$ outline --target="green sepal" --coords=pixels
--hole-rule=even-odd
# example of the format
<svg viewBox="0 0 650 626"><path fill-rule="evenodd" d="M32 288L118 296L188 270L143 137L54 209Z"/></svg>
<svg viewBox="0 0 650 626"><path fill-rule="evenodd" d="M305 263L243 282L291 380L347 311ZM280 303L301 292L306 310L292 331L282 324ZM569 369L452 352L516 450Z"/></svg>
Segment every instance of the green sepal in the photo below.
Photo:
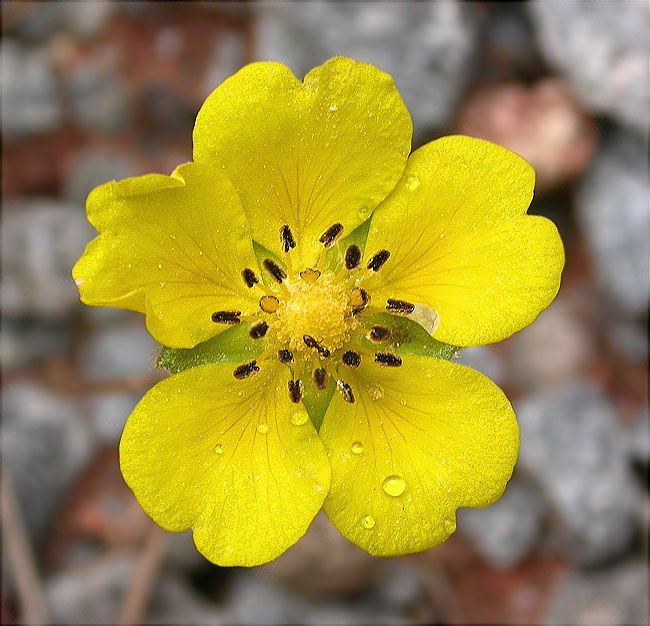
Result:
<svg viewBox="0 0 650 626"><path fill-rule="evenodd" d="M374 351L383 351L392 352L397 354L425 356L438 359L449 360L455 356L461 348L441 342L435 339L418 323L405 317L384 313L375 313L366 318L370 324L390 328L391 334L387 341L377 344L373 344L368 339L364 340L365 345Z"/></svg>
<svg viewBox="0 0 650 626"><path fill-rule="evenodd" d="M303 383L303 396L302 401L314 426L317 431L319 430L328 407L336 387L336 380L332 377L330 377L329 383L326 389L320 391L314 384L311 372L305 372L301 379Z"/></svg>
<svg viewBox="0 0 650 626"><path fill-rule="evenodd" d="M263 351L267 344L266 339L252 340L248 333L251 323L242 323L227 329L209 340L189 349L180 349L163 347L156 361L156 366L172 373L178 373L188 369L202 365L224 363L244 363L256 359Z"/></svg>

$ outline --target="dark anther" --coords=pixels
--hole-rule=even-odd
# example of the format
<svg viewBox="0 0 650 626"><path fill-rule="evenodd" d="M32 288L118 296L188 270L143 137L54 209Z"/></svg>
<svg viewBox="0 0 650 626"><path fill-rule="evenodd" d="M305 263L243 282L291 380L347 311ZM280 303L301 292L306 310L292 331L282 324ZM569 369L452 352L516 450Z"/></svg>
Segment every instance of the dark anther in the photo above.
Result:
<svg viewBox="0 0 650 626"><path fill-rule="evenodd" d="M376 272L384 265L390 256L390 252L386 250L380 250L370 259L367 265L367 268Z"/></svg>
<svg viewBox="0 0 650 626"><path fill-rule="evenodd" d="M331 247L343 231L343 225L339 223L335 223L330 227L320 236L319 241L324 244L325 248Z"/></svg>
<svg viewBox="0 0 650 626"><path fill-rule="evenodd" d="M282 248L285 253L289 253L289 250L296 247L296 243L293 236L291 231L288 225L284 225L280 230L280 235Z"/></svg>
<svg viewBox="0 0 650 626"><path fill-rule="evenodd" d="M374 326L369 334L369 339L374 343L380 343L387 340L391 333L391 329L380 326Z"/></svg>
<svg viewBox="0 0 650 626"><path fill-rule="evenodd" d="M255 324L251 326L249 330L249 334L252 339L259 339L265 336L268 330L269 326L264 320L260 322Z"/></svg>
<svg viewBox="0 0 650 626"><path fill-rule="evenodd" d="M398 367L402 365L402 359L398 356L394 354L390 353L379 353L379 352L375 354L375 362L381 365L391 367Z"/></svg>
<svg viewBox="0 0 650 626"><path fill-rule="evenodd" d="M281 362L285 364L292 363L293 361L293 355L291 351L287 349L282 349L278 351L278 358Z"/></svg>
<svg viewBox="0 0 650 626"><path fill-rule="evenodd" d="M302 398L303 390L303 386L301 380L290 380L288 383L289 394L290 398L293 403L298 403Z"/></svg>
<svg viewBox="0 0 650 626"><path fill-rule="evenodd" d="M249 288L251 288L260 281L254 271L248 268L242 271L242 276L245 283Z"/></svg>
<svg viewBox="0 0 650 626"><path fill-rule="evenodd" d="M263 262L263 266L266 270L278 283L282 283L287 276L283 269L276 263L272 260L267 258Z"/></svg>
<svg viewBox="0 0 650 626"><path fill-rule="evenodd" d="M349 403L355 403L355 398L353 392L350 386L346 383L341 380L337 380L337 386L342 395L344 400Z"/></svg>
<svg viewBox="0 0 650 626"><path fill-rule="evenodd" d="M260 369L255 360L252 361L239 366L234 370L233 374L236 379L243 379L253 374L257 373Z"/></svg>
<svg viewBox="0 0 650 626"><path fill-rule="evenodd" d="M353 244L348 247L345 254L345 265L348 270L352 270L357 268L359 266L361 258L361 251L358 246Z"/></svg>
<svg viewBox="0 0 650 626"><path fill-rule="evenodd" d="M313 370L313 380L316 387L320 390L324 390L328 386L329 380L329 376L327 372L324 368L318 368Z"/></svg>
<svg viewBox="0 0 650 626"><path fill-rule="evenodd" d="M386 309L391 312L396 313L405 314L409 314L413 312L415 308L414 304L401 300L392 299L388 299Z"/></svg>
<svg viewBox="0 0 650 626"><path fill-rule="evenodd" d="M326 358L330 356L331 354L330 350L326 348L321 346L314 338L308 335L303 335L303 340L305 344L308 348L316 349L320 356Z"/></svg>
<svg viewBox="0 0 650 626"><path fill-rule="evenodd" d="M259 302L260 309L266 313L274 313L278 308L280 303L278 299L274 296L267 295L262 297Z"/></svg>
<svg viewBox="0 0 650 626"><path fill-rule="evenodd" d="M238 318L242 315L241 311L219 311L212 314L211 318L213 322L223 324L238 324L242 321Z"/></svg>
<svg viewBox="0 0 650 626"><path fill-rule="evenodd" d="M370 300L370 296L368 294L363 288L357 287L350 292L350 297L349 301L352 308L352 313L356 315L365 308Z"/></svg>
<svg viewBox="0 0 650 626"><path fill-rule="evenodd" d="M342 356L342 362L346 365L350 367L355 368L359 367L361 361L361 357L359 353L352 351L346 351Z"/></svg>

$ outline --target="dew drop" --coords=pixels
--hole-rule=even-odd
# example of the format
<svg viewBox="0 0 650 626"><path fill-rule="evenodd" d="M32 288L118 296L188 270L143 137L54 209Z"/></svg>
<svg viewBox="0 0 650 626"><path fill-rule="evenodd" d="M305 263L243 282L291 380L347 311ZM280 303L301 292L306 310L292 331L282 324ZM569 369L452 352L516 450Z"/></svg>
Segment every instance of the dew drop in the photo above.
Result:
<svg viewBox="0 0 650 626"><path fill-rule="evenodd" d="M330 107L329 105L329 111L334 112L336 112L338 110L338 106L334 104L333 103Z"/></svg>
<svg viewBox="0 0 650 626"><path fill-rule="evenodd" d="M371 529L375 527L376 522L374 518L370 515L366 515L368 516L363 517L361 521L361 525L365 528L367 529Z"/></svg>
<svg viewBox="0 0 650 626"><path fill-rule="evenodd" d="M364 205L358 209L358 215L359 219L364 220L369 216L371 211L369 207Z"/></svg>
<svg viewBox="0 0 650 626"><path fill-rule="evenodd" d="M221 444L216 444L214 448L214 450L216 454L221 455L223 452L223 445Z"/></svg>
<svg viewBox="0 0 650 626"><path fill-rule="evenodd" d="M160 271L162 268L162 264L158 264L158 266L157 266Z"/></svg>
<svg viewBox="0 0 650 626"><path fill-rule="evenodd" d="M290 420L291 424L298 426L304 425L308 420L308 416L306 412L295 412L291 415Z"/></svg>
<svg viewBox="0 0 650 626"><path fill-rule="evenodd" d="M387 495L394 497L401 495L405 491L406 484L404 480L401 476L397 475L391 475L384 479L382 484L382 488Z"/></svg>
<svg viewBox="0 0 650 626"><path fill-rule="evenodd" d="M450 534L454 532L456 528L456 524L454 520L450 518L445 518L443 524L445 532L450 533Z"/></svg>
<svg viewBox="0 0 650 626"><path fill-rule="evenodd" d="M418 177L414 176L409 176L406 181L406 188L410 191L417 189L420 183Z"/></svg>
<svg viewBox="0 0 650 626"><path fill-rule="evenodd" d="M359 441L354 441L351 445L351 452L354 454L358 455L363 453L363 444Z"/></svg>
<svg viewBox="0 0 650 626"><path fill-rule="evenodd" d="M372 400L377 400L381 399L384 395L384 391L382 387L378 384L372 384L368 390L368 394Z"/></svg>
<svg viewBox="0 0 650 626"><path fill-rule="evenodd" d="M259 423L257 426L257 431L262 434L266 434L268 432L269 428L268 424L266 423Z"/></svg>

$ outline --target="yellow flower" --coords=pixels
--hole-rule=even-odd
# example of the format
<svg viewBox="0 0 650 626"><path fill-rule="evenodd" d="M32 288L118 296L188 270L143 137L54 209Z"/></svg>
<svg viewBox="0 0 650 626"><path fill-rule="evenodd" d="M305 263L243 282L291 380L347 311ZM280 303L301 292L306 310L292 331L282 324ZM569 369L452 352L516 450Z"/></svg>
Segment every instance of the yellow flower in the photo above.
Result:
<svg viewBox="0 0 650 626"><path fill-rule="evenodd" d="M84 303L144 312L149 333L165 347L159 362L177 373L148 391L128 420L120 443L121 472L148 515L170 532L192 528L197 549L216 564L253 566L272 560L298 540L321 507L344 536L373 555L395 555L424 550L442 542L454 531L456 508L486 506L500 497L511 474L518 452L518 428L510 403L496 385L477 372L449 361L457 348L499 341L531 323L557 294L563 261L563 247L552 222L525 214L535 186L533 170L521 157L485 141L458 136L435 140L410 155L411 119L390 77L373 66L336 57L299 80L281 63L257 63L247 66L214 90L199 112L194 132L194 162L179 166L171 176L149 175L101 185L88 196L87 216L99 233L72 271Z"/></svg>

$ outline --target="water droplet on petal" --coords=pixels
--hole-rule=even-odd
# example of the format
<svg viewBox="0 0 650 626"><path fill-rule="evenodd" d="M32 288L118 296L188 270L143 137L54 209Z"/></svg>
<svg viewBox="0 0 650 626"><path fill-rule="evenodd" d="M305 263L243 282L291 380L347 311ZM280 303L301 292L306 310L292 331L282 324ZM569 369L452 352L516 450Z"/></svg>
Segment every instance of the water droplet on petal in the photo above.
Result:
<svg viewBox="0 0 650 626"><path fill-rule="evenodd" d="M221 454L223 453L223 445L221 444L216 444L214 448L215 453L220 455Z"/></svg>
<svg viewBox="0 0 650 626"><path fill-rule="evenodd" d="M266 434L268 432L269 428L268 424L266 423L259 423L257 426L257 431L262 434Z"/></svg>
<svg viewBox="0 0 650 626"><path fill-rule="evenodd" d="M396 497L400 495L404 492L406 485L405 481L401 476L397 475L391 475L384 479L382 486L385 493L393 497Z"/></svg>
<svg viewBox="0 0 650 626"><path fill-rule="evenodd" d="M369 216L371 211L369 207L367 206L363 206L358 209L358 215L359 219L364 220Z"/></svg>
<svg viewBox="0 0 650 626"><path fill-rule="evenodd" d="M419 178L415 176L409 176L406 181L406 188L410 191L417 189L420 183Z"/></svg>
<svg viewBox="0 0 650 626"><path fill-rule="evenodd" d="M330 106L329 107L329 111L334 112L336 112L338 109L337 105L333 104Z"/></svg>
<svg viewBox="0 0 650 626"><path fill-rule="evenodd" d="M302 411L303 412L295 412L290 416L290 421L293 425L298 426L304 425L308 420L308 416L306 412Z"/></svg>
<svg viewBox="0 0 650 626"><path fill-rule="evenodd" d="M363 445L360 441L356 441L351 444L351 452L358 455L363 453Z"/></svg>
<svg viewBox="0 0 650 626"><path fill-rule="evenodd" d="M378 400L382 398L384 394L383 388L378 384L372 384L368 389L368 393L369 397L373 400Z"/></svg>
<svg viewBox="0 0 650 626"><path fill-rule="evenodd" d="M157 266L160 271L162 268L162 264L158 264L158 266Z"/></svg>
<svg viewBox="0 0 650 626"><path fill-rule="evenodd" d="M361 521L361 525L367 529L373 529L376 523L375 520L371 515L366 515L368 516L363 517Z"/></svg>

